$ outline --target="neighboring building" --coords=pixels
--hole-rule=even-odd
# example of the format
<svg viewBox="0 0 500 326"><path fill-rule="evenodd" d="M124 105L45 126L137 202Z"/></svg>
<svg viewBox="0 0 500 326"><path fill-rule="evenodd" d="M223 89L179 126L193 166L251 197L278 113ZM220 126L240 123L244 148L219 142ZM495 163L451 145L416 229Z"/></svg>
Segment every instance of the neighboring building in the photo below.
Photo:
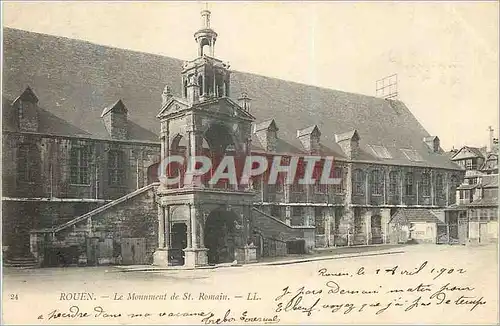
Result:
<svg viewBox="0 0 500 326"><path fill-rule="evenodd" d="M450 228L450 238L452 242L467 243L486 243L498 241L498 141L491 133L489 151L486 147L480 148L465 146L454 153L451 159L464 168L466 172L463 183L457 189L456 198L456 203L447 208L446 221Z"/></svg>
<svg viewBox="0 0 500 326"><path fill-rule="evenodd" d="M391 218L389 225L391 243L446 243L448 235L447 225L444 223L445 215L443 211L434 212L433 210L425 209L413 209L401 208Z"/></svg>
<svg viewBox="0 0 500 326"><path fill-rule="evenodd" d="M230 72L228 65L214 57L217 35L209 25L210 12L203 10L205 25L194 35L199 49L197 59L184 63L176 59L96 45L86 42L4 28L3 151L3 205L4 241L11 259L34 254L38 260L50 265L68 261L92 264L117 263L182 263L198 265L236 260L249 262L261 256L283 255L302 246L307 251L319 247L388 243L388 221L399 208L440 211L455 202L455 192L463 177L463 171L443 153L438 136L430 136L401 101L343 92L239 72ZM157 184L159 161L171 154L193 155L202 153L216 159L223 155L246 155L283 156L284 164L292 156L316 155L336 158L331 174L342 179L342 184L305 186L279 178L277 185L268 185L257 177L250 187L231 187L225 182L209 187L182 185L166 188Z"/></svg>

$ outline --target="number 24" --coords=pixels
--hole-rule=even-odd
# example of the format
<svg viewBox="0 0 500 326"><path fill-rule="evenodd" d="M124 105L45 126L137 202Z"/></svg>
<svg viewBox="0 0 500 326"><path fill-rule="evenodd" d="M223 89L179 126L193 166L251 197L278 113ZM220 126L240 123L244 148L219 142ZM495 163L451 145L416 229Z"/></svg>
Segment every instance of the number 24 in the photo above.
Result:
<svg viewBox="0 0 500 326"><path fill-rule="evenodd" d="M18 294L10 294L10 299L13 300L18 300Z"/></svg>

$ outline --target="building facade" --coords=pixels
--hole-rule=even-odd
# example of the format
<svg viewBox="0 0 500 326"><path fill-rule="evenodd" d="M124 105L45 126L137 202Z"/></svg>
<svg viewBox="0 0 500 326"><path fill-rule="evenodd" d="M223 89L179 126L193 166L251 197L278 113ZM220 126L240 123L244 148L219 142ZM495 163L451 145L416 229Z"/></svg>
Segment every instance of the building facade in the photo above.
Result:
<svg viewBox="0 0 500 326"><path fill-rule="evenodd" d="M453 153L452 160L464 168L466 172L463 183L457 188L456 197L456 203L446 209L447 221L450 227L450 237L453 242L466 243L496 243L498 240L498 140L493 138L493 134L490 134L490 147L477 148L469 146L465 146Z"/></svg>
<svg viewBox="0 0 500 326"><path fill-rule="evenodd" d="M456 187L462 183L464 171L442 151L438 137L430 136L401 101L342 92L232 71L228 64L215 57L215 45L218 35L210 26L210 11L202 11L204 25L194 35L197 47L196 59L182 63L174 59L101 46L79 41L8 29L4 30L5 62L3 144L3 201L4 244L10 258L32 256L47 265L79 262L83 264L125 263L186 264L195 266L234 261L252 262L260 257L312 250L319 247L349 246L389 242L389 220L400 209L422 209L442 212L456 201ZM270 160L278 157L285 166L295 157L319 156L319 167L334 157L330 175L343 181L333 185L303 185L281 173L276 184L267 184L265 173L245 185L233 186L226 179L212 185L203 177L193 183L166 186L159 181L163 161L171 155L183 155L188 159L196 155L205 155L217 163L224 157L264 156ZM183 174L183 169L167 172Z"/></svg>

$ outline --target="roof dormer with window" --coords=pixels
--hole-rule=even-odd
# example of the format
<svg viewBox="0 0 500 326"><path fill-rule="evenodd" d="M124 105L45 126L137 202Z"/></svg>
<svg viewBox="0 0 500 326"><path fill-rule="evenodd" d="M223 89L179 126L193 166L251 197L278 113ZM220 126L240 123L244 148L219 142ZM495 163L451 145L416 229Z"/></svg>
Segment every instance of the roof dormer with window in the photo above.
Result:
<svg viewBox="0 0 500 326"><path fill-rule="evenodd" d="M12 105L16 112L16 117L17 125L20 131L29 132L37 132L39 123L38 115L38 111L37 107L38 99L30 87L28 86L20 96L13 101Z"/></svg>

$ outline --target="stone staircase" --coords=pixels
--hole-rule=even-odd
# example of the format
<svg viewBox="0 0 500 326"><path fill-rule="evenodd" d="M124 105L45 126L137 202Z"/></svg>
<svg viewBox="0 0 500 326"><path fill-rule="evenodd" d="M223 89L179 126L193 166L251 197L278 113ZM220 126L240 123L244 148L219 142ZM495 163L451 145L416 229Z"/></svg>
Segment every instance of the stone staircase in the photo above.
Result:
<svg viewBox="0 0 500 326"><path fill-rule="evenodd" d="M286 247L276 250L280 252L277 256L280 256L292 250L289 245L293 246L293 242L300 240L305 240L305 251L309 252L314 246L315 241L314 236L314 227L310 226L290 226L277 218L256 208L253 208L254 229L264 237L264 247L282 247L283 245Z"/></svg>
<svg viewBox="0 0 500 326"><path fill-rule="evenodd" d="M34 257L14 257L10 258L7 258L3 259L3 266L6 267L27 268L33 268L38 267L38 263Z"/></svg>
<svg viewBox="0 0 500 326"><path fill-rule="evenodd" d="M253 208L254 227L263 233L266 237L273 238L281 239L285 241L298 239L303 237L303 233L302 233L300 228L294 227L287 224L275 217L260 210L256 208Z"/></svg>
<svg viewBox="0 0 500 326"><path fill-rule="evenodd" d="M129 200L134 197L159 186L159 183L153 183L141 188L136 190L95 209L87 213L69 220L67 222L48 230L50 232L55 234L68 228L74 226L79 223L83 222L92 217L109 209Z"/></svg>

